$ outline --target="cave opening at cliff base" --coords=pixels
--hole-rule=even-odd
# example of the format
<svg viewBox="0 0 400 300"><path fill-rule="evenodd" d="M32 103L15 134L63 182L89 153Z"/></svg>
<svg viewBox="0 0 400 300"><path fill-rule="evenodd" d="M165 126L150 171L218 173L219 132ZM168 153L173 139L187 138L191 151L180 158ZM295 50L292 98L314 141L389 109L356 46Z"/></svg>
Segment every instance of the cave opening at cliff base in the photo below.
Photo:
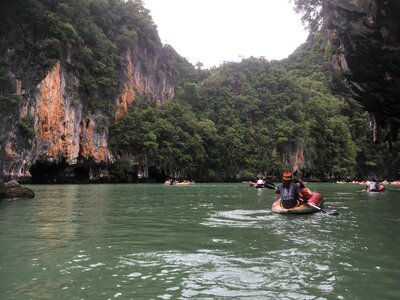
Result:
<svg viewBox="0 0 400 300"><path fill-rule="evenodd" d="M60 173L66 168L66 164L63 163L59 164L44 162L38 162L31 166L29 170L31 174L32 178L31 179L32 183L54 183L58 182L58 178Z"/></svg>
<svg viewBox="0 0 400 300"><path fill-rule="evenodd" d="M51 183L66 183L87 181L89 178L89 168L84 166L79 165L75 166L70 166L65 162L63 161L59 163L39 162L35 163L29 170L31 174L31 182L34 183L48 184Z"/></svg>

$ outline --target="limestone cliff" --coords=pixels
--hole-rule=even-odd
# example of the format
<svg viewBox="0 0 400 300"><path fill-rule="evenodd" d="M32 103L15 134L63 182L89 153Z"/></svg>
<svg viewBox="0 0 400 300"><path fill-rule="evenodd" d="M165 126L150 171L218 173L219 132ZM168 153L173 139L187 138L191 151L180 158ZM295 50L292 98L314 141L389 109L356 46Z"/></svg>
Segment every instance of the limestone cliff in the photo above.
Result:
<svg viewBox="0 0 400 300"><path fill-rule="evenodd" d="M106 174L108 165L115 160L108 145L110 125L117 119L127 114L133 103L144 99L161 105L174 97L177 73L172 64L181 57L162 44L149 11L141 0L87 0L83 1L1 0L0 5L0 180L37 178L40 182L97 180Z"/></svg>
<svg viewBox="0 0 400 300"><path fill-rule="evenodd" d="M174 86L171 77L165 76L160 76L156 70L158 69L153 69L150 76L143 76L142 72L141 61L138 59L133 59L139 55L137 54L133 56L129 48L126 55L126 65L124 69L124 88L121 94L119 94L117 100L115 117L118 118L128 113L129 106L136 100L136 98L141 95L146 95L148 96L159 105L160 105L167 100L174 98ZM153 58L149 58L151 65L158 65L157 60L157 56Z"/></svg>
<svg viewBox="0 0 400 300"><path fill-rule="evenodd" d="M40 165L48 174L50 169L55 167L54 178L47 178L47 181L54 181L65 176L65 170L72 167L72 171L83 166L88 169L90 179L95 179L101 175L102 169L96 167L110 163L114 160L108 145L108 127L114 118L118 118L128 113L129 105L140 96L145 96L160 104L171 99L174 95L174 87L173 78L167 75L157 76L157 71L162 63L158 56L150 57L150 61L146 62L151 69L144 73L139 59L140 53L132 54L130 50L126 52L124 69L121 73L121 89L114 99L109 99L115 109L111 114L107 114L100 110L90 110L85 108L83 96L78 91L79 79L73 72L68 72L62 62L58 61L55 65L35 87L29 86L12 73L10 79L15 90L10 92L11 95L19 96L18 111L12 119L4 118L0 121L1 125L0 165L2 178L23 180L31 177L30 169ZM18 141L21 137L18 131L18 123L27 119L32 120L32 128L35 134L33 138L25 143L22 147ZM36 172L41 172L40 168Z"/></svg>
<svg viewBox="0 0 400 300"><path fill-rule="evenodd" d="M372 122L375 140L378 139L378 128L383 128L386 132L384 139L389 142L396 139L397 131L400 120L400 14L400 1L394 0L383 1L379 0L329 0L327 7L325 17L327 43L333 51L331 62L334 72L333 88L347 98L361 105L372 114Z"/></svg>

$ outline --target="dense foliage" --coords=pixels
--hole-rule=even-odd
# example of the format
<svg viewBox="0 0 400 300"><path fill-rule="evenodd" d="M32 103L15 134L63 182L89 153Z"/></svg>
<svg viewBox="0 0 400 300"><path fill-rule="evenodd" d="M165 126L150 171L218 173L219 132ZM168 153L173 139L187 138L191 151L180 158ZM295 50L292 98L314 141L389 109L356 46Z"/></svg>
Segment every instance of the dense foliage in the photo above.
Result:
<svg viewBox="0 0 400 300"><path fill-rule="evenodd" d="M23 81L25 85L35 87L48 71L59 60L79 78L79 93L87 109L97 108L106 113L112 112L113 101L116 97L119 83L118 76L126 49L140 46L150 53L162 52L162 46L154 22L140 0L129 1L113 0L5 0L0 2L0 57L8 57L7 61L2 62L0 69L0 86L5 90L7 83L8 71L11 67L15 75Z"/></svg>
<svg viewBox="0 0 400 300"><path fill-rule="evenodd" d="M112 129L112 144L120 157L129 157L143 168L147 166L157 169L163 174L174 177L191 177L197 180L228 180L249 179L258 176L276 177L286 168L294 169L310 179L353 179L368 176L397 176L384 166L386 162L376 153L389 153L383 147L371 145L368 114L353 106L331 93L329 85L330 72L326 60L326 55L321 49L321 36L317 35L286 60L269 62L260 58L248 58L239 63L227 63L213 70L205 79L183 82L178 89L177 98L159 109L150 105L134 107L131 113L117 122Z"/></svg>

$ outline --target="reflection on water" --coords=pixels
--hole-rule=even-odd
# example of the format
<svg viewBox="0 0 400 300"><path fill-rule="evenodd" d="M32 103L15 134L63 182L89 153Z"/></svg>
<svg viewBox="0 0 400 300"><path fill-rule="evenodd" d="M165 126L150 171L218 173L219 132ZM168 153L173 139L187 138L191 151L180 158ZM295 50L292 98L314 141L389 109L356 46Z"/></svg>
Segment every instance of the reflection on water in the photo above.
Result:
<svg viewBox="0 0 400 300"><path fill-rule="evenodd" d="M274 200L273 192L265 189L257 190L238 184L199 184L185 187L164 187L159 185L40 185L31 187L36 192L36 198L29 201L1 202L0 207L0 243L8 247L0 247L0 299L213 299L217 298L262 299L398 299L400 295L398 284L400 277L399 244L400 202L396 201L399 190L390 187L386 192L372 195L359 191L359 186L326 184L309 184L326 197L325 206L340 211L339 217L321 214L287 216L272 213L270 208Z"/></svg>

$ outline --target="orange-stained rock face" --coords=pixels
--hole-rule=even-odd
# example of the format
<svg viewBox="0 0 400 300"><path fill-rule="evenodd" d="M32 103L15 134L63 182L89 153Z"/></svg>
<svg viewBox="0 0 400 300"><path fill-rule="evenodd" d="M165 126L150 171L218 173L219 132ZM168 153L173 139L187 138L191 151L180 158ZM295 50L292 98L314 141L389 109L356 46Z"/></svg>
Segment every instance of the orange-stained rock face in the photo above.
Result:
<svg viewBox="0 0 400 300"><path fill-rule="evenodd" d="M175 94L174 87L171 81L171 78L159 75L158 62L156 58L151 59L148 68L146 72L143 71L143 67L139 60L133 56L129 49L126 56L126 64L124 89L122 93L118 95L116 102L116 109L115 118L118 119L129 113L129 106L136 101L138 95L144 95L153 100L156 104L158 106L173 98Z"/></svg>
<svg viewBox="0 0 400 300"><path fill-rule="evenodd" d="M128 53L126 57L127 60L126 73L127 80L124 85L125 90L117 98L117 103L115 116L117 119L127 114L128 112L129 106L136 98L136 92L134 89L134 84L135 79L133 75L133 68L132 61L130 53L130 51L128 51ZM136 81L136 90L138 86L138 81Z"/></svg>
<svg viewBox="0 0 400 300"><path fill-rule="evenodd" d="M96 162L102 162L111 158L111 156L108 151L106 135L98 136L94 135L95 122L92 120L89 122L90 126L81 126L82 114L82 105L79 103L71 103L72 98L66 93L66 85L65 72L58 62L38 86L37 109L36 113L37 117L36 128L38 139L36 151L40 157L44 157L50 161L58 160L62 159L71 164L75 164L79 156L87 158L91 158Z"/></svg>
<svg viewBox="0 0 400 300"><path fill-rule="evenodd" d="M81 122L80 127L81 127L80 146L80 155L85 158L89 159L90 158L94 159L95 162L111 161L112 159L111 155L108 150L107 137L106 133L99 133L95 131L95 120L96 116L88 115L86 121L87 122Z"/></svg>
<svg viewBox="0 0 400 300"><path fill-rule="evenodd" d="M109 150L108 143L108 127L111 121L109 115L96 111L87 111L84 107L85 100L79 92L79 79L72 73L68 73L59 61L46 75L37 86L24 86L31 83L19 79L12 73L10 77L15 83L15 94L22 96L19 111L19 120L13 120L9 125L5 119L2 126L5 138L0 146L0 154L8 159L0 162L3 174L15 178L30 177L29 168L37 162L64 163L71 165L79 164L81 157L97 163L112 162L114 158ZM127 52L124 70L124 78L119 78L123 83L123 90L114 98L115 112L114 117L119 118L127 114L132 104L137 100L138 96L144 96L155 102L157 108L174 97L174 78L167 70L168 68L158 54L150 54L142 49L136 49ZM18 149L16 132L17 122L26 117L29 121L33 120L36 137L27 147Z"/></svg>
<svg viewBox="0 0 400 300"><path fill-rule="evenodd" d="M134 79L135 79L136 86L135 86L137 91L141 92L142 94L145 90L145 89L142 83L142 81L139 73L135 73Z"/></svg>
<svg viewBox="0 0 400 300"><path fill-rule="evenodd" d="M73 136L73 121L69 117L65 101L65 79L61 71L59 61L52 71L51 70L38 86L37 109L37 135L40 140L37 151L42 155L46 156L50 161L60 157L64 158L68 161L72 161L78 152Z"/></svg>

